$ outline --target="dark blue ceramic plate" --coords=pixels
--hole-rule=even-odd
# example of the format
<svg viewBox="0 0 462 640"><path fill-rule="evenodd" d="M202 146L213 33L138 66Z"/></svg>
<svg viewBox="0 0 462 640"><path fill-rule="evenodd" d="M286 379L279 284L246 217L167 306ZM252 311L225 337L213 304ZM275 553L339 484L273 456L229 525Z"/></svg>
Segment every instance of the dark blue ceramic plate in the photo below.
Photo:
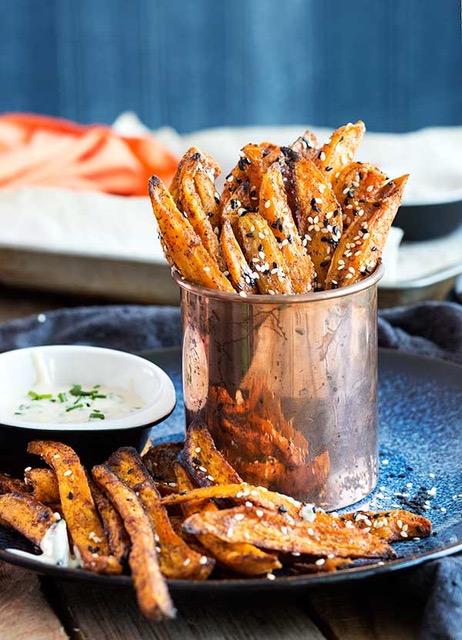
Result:
<svg viewBox="0 0 462 640"><path fill-rule="evenodd" d="M393 545L400 557L384 564L364 564L330 574L295 576L282 576L273 581L265 579L222 579L203 582L185 581L170 581L171 591L192 590L216 590L294 588L367 577L404 568L447 555L462 551L462 367L434 359L429 359L383 350L379 359L380 449L380 476L377 489L364 501L354 507L378 510L402 507L423 514L432 520L435 535L420 541L413 540ZM129 576L114 577L97 575L81 570L45 566L33 560L21 558L5 551L9 546L31 551L30 547L19 535L0 527L0 559L28 568L39 573L67 579L87 580L103 584L124 585L132 584ZM179 349L166 349L151 353L146 356L166 370L174 381L178 396L177 408L165 422L155 428L153 434L156 441L181 440L183 436L184 417L182 409L181 360Z"/></svg>

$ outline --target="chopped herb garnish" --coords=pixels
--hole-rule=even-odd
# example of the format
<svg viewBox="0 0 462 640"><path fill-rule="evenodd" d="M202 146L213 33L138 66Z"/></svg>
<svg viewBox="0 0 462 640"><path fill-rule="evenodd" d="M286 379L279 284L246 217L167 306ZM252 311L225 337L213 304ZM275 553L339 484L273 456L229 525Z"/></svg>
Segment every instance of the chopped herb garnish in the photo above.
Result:
<svg viewBox="0 0 462 640"><path fill-rule="evenodd" d="M105 419L105 415L102 413L95 411L93 411L89 416L90 419L94 418L96 419L100 419L104 420Z"/></svg>
<svg viewBox="0 0 462 640"><path fill-rule="evenodd" d="M74 404L74 405L66 409L66 412L69 412L75 409L81 408L85 405L81 404Z"/></svg>
<svg viewBox="0 0 462 640"><path fill-rule="evenodd" d="M58 394L58 399L59 399L61 403L65 403L67 399L67 397L65 393L62 392Z"/></svg>
<svg viewBox="0 0 462 640"><path fill-rule="evenodd" d="M53 397L52 394L38 394L32 390L28 392L28 395L34 400L39 400L50 399Z"/></svg>

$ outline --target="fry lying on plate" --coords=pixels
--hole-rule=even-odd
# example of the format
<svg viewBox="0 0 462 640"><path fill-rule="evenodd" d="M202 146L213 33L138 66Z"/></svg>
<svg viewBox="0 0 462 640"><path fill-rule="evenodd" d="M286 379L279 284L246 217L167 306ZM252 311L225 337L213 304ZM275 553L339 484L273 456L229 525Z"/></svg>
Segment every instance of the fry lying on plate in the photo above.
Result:
<svg viewBox="0 0 462 640"><path fill-rule="evenodd" d="M390 228L400 204L408 175L390 181L379 169L354 159L365 132L364 122L359 121L338 128L321 147L312 132L307 131L290 146L282 147L268 142L244 145L235 168L227 175L221 196L216 190L215 181L221 170L213 158L194 147L186 152L179 165L169 191L156 175L149 180L149 192L166 259L186 280L198 285L244 296L255 294L300 294L346 286L368 277L379 265Z"/></svg>
<svg viewBox="0 0 462 640"><path fill-rule="evenodd" d="M41 457L49 465L48 469L27 469L24 481L0 474L0 524L17 531L42 551L42 555L26 554L39 561L106 574L131 573L141 611L150 620L168 619L176 615L166 580L205 580L239 576L276 578L294 573L332 572L349 568L358 558L375 562L396 557L390 542L431 535L431 524L427 519L402 510L375 513L363 511L340 515L330 514L280 493L246 483L218 450L206 424L197 419L189 426L184 443L165 444L150 448L142 458L133 448L119 448L108 460L89 471L83 467L76 452L62 443L49 441L32 441L27 450Z"/></svg>

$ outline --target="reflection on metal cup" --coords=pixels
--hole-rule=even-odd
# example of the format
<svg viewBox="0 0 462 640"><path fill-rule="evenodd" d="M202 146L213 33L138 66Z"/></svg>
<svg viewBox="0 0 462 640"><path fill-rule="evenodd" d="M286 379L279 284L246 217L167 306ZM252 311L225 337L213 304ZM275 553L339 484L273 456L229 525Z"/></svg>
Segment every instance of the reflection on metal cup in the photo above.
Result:
<svg viewBox="0 0 462 640"><path fill-rule="evenodd" d="M361 282L341 289L300 295L253 295L247 297L201 288L174 276L181 289L184 389L187 423L199 416L206 422L217 446L245 481L291 495L299 500L308 501L327 509L336 509L359 501L373 489L377 481L377 283L383 273L380 267L376 272Z"/></svg>

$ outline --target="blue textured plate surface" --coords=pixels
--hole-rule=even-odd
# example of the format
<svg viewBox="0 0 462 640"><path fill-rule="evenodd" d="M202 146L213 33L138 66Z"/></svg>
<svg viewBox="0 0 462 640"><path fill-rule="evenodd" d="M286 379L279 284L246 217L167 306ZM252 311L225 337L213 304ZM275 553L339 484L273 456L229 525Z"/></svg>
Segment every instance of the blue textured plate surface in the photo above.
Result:
<svg viewBox="0 0 462 640"><path fill-rule="evenodd" d="M273 581L265 579L225 579L202 582L186 581L173 581L169 583L172 591L190 590L201 591L215 590L294 588L367 577L415 565L425 561L462 551L462 367L441 361L381 350L379 361L380 476L377 489L364 501L354 507L376 510L402 507L429 517L433 523L435 535L423 540L412 540L393 545L399 557L392 561L357 566L330 574L279 577ZM0 559L45 574L68 579L87 580L103 584L126 585L132 583L129 576L101 576L81 570L45 566L35 561L15 556L5 551L8 546L30 550L30 546L19 535L0 527ZM147 356L169 373L174 382L178 396L177 407L167 421L154 428L153 435L156 441L179 440L183 437L184 417L182 408L181 357L178 348L155 351Z"/></svg>

